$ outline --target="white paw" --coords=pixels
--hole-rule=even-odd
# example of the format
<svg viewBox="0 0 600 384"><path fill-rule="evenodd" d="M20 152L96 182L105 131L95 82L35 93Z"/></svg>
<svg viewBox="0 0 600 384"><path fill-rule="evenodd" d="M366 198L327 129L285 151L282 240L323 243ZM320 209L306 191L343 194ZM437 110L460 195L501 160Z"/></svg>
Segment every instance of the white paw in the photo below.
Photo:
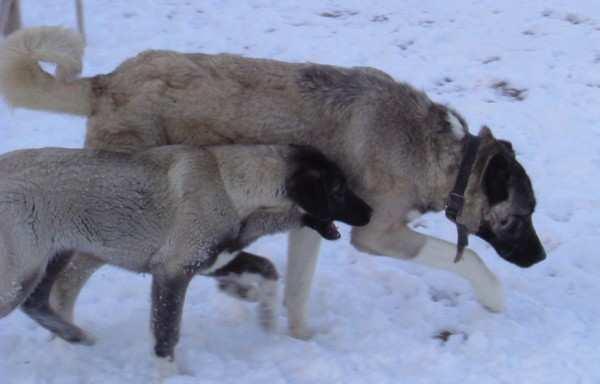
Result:
<svg viewBox="0 0 600 384"><path fill-rule="evenodd" d="M479 303L492 312L502 312L505 308L505 300L504 291L502 285L496 276L492 275L486 279L481 281L476 284L474 282L473 287L474 291Z"/></svg>
<svg viewBox="0 0 600 384"><path fill-rule="evenodd" d="M465 278L470 281L478 301L489 310L493 312L502 312L505 307L505 301L503 289L501 282L493 272L489 270L481 258L476 253L469 249L465 249L462 260L454 265L455 271Z"/></svg>

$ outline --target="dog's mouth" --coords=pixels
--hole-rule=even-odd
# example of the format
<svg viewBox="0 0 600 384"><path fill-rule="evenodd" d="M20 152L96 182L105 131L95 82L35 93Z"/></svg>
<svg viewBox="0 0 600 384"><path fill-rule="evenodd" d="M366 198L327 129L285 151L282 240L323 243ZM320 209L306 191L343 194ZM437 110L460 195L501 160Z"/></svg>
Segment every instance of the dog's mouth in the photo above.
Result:
<svg viewBox="0 0 600 384"><path fill-rule="evenodd" d="M324 238L328 240L338 240L341 236L337 227L332 220L325 219L321 219L311 215L304 215L303 220L304 225L308 226L320 234Z"/></svg>
<svg viewBox="0 0 600 384"><path fill-rule="evenodd" d="M331 240L335 240L340 238L341 236L337 227L333 221L330 221L323 226L323 232L321 233L324 238Z"/></svg>

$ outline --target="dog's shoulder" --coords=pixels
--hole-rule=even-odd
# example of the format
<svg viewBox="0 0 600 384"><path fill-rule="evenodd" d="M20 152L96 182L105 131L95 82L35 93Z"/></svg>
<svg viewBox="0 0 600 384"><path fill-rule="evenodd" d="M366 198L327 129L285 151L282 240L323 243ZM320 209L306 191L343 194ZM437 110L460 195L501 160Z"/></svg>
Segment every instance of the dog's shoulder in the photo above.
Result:
<svg viewBox="0 0 600 384"><path fill-rule="evenodd" d="M195 147L184 145L171 145L167 146L155 147L135 154L134 159L144 163L146 167L152 167L165 173L170 192L174 193L174 198L183 198L192 193L196 194L202 191L206 192L213 191L221 179L218 162L214 155L206 148Z"/></svg>

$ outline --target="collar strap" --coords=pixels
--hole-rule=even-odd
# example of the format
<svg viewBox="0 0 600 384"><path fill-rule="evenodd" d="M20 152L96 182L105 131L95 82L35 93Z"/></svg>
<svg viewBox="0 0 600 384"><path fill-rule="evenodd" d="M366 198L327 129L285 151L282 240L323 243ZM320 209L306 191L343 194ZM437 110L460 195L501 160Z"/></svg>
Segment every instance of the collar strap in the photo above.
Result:
<svg viewBox="0 0 600 384"><path fill-rule="evenodd" d="M464 225L457 222L457 219L462 212L465 200L464 194L470 177L480 143L480 138L470 134L466 134L466 144L463 149L463 155L459 170L453 190L449 194L446 203L445 213L448 218L456 224L458 237L457 246L457 253L454 261L457 262L461 259L465 248L468 244L468 230Z"/></svg>

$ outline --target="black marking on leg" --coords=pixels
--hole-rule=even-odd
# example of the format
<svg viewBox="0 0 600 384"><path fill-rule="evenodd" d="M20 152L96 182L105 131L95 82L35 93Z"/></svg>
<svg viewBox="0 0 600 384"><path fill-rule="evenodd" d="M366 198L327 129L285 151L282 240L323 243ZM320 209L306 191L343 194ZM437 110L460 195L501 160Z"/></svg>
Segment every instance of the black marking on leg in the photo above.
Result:
<svg viewBox="0 0 600 384"><path fill-rule="evenodd" d="M174 350L179 340L182 314L186 291L193 275L189 274L185 274L175 277L160 276L155 274L152 286L152 327L155 339L155 354L161 358L174 359Z"/></svg>

